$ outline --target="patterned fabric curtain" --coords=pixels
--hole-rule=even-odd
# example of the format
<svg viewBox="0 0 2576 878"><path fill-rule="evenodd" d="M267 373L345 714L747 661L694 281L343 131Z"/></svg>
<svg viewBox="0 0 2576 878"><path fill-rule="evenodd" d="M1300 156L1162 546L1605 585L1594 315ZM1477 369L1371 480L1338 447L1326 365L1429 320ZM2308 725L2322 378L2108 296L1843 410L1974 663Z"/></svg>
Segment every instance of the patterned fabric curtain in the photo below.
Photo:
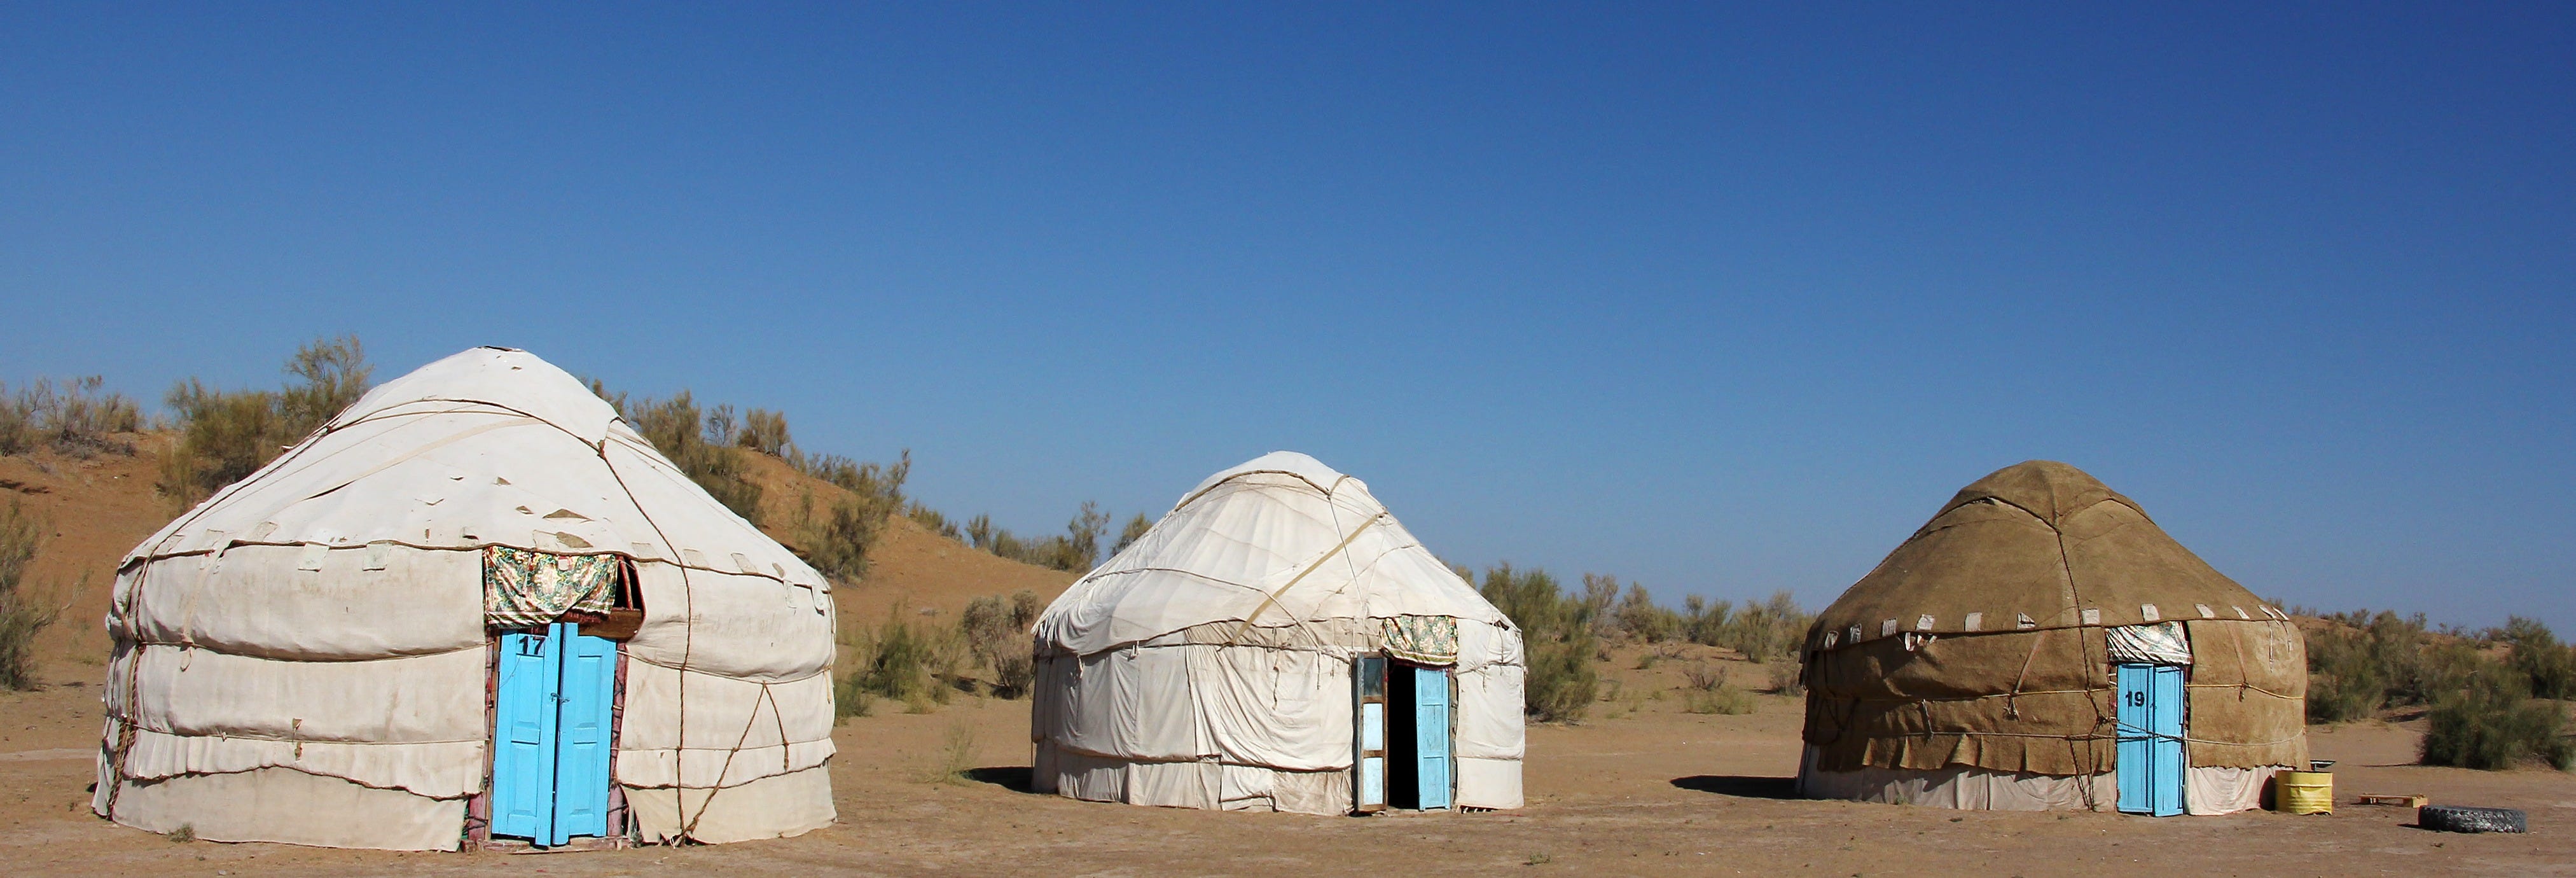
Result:
<svg viewBox="0 0 2576 878"><path fill-rule="evenodd" d="M565 555L494 545L484 551L484 571L486 619L489 626L506 629L545 626L572 611L604 616L612 607L620 560L614 555Z"/></svg>
<svg viewBox="0 0 2576 878"><path fill-rule="evenodd" d="M1456 618L1447 616L1428 616L1406 615L1386 619L1386 652L1392 657L1424 665L1446 665L1456 663L1459 653L1459 638Z"/></svg>
<svg viewBox="0 0 2576 878"><path fill-rule="evenodd" d="M2191 650L2183 624L2177 621L2157 624L2109 627L2105 630L2110 662L2115 663L2135 663L2188 666L2193 663Z"/></svg>

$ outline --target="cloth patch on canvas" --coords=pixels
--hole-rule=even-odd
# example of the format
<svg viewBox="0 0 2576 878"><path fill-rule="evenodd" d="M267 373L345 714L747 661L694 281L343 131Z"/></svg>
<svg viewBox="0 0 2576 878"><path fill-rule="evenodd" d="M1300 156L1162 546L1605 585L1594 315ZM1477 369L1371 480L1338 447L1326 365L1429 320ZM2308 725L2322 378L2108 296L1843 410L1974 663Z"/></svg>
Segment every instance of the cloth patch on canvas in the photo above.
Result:
<svg viewBox="0 0 2576 878"><path fill-rule="evenodd" d="M562 617L568 611L605 615L612 606L619 562L615 555L562 555L504 546L490 546L484 552L485 609L487 626L507 629L544 626Z"/></svg>
<svg viewBox="0 0 2576 878"><path fill-rule="evenodd" d="M1390 656L1407 661L1429 665L1455 664L1459 656L1458 619L1448 616L1405 615L1386 619L1386 651Z"/></svg>

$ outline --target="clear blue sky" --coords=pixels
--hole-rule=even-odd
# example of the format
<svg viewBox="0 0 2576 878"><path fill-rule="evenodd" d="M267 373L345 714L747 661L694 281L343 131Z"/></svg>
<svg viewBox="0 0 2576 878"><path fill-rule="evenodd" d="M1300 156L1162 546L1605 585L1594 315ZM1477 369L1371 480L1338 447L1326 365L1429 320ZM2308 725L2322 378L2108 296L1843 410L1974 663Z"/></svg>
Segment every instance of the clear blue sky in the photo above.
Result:
<svg viewBox="0 0 2576 878"><path fill-rule="evenodd" d="M516 345L625 389L785 409L803 446L878 460L912 448L917 496L940 509L1049 532L1083 499L1158 513L1208 472L1277 448L1303 450L1364 479L1443 557L1620 574L1660 593L1831 600L1969 480L2027 457L2069 460L2139 500L2170 532L2256 592L2302 605L2393 607L2480 626L2520 612L2576 634L2576 13L2569 6L2072 12L1883 6L1758 11L1510 6L842 9L401 4L147 8L14 3L0 10L0 381L91 372L148 399L182 376L273 387L283 355L321 333L358 332L387 378L472 344Z"/></svg>

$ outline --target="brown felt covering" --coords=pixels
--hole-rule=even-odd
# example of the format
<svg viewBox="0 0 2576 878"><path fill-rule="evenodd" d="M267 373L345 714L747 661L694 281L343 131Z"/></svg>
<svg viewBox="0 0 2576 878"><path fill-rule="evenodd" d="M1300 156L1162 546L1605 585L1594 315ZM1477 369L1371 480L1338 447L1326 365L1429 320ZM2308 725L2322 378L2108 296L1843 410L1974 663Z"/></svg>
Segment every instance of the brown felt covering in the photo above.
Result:
<svg viewBox="0 0 2576 878"><path fill-rule="evenodd" d="M1819 748L1819 769L1980 767L1995 770L2068 775L2106 771L2113 763L2112 686L2101 627L2186 619L2195 661L2187 679L2190 764L2206 767L2304 765L2305 652L2296 632L2250 592L2208 566L2155 525L2136 504L2070 465L2034 460L1998 471L1961 490L1936 516L1821 614L1807 636L1810 681L1805 739Z"/></svg>

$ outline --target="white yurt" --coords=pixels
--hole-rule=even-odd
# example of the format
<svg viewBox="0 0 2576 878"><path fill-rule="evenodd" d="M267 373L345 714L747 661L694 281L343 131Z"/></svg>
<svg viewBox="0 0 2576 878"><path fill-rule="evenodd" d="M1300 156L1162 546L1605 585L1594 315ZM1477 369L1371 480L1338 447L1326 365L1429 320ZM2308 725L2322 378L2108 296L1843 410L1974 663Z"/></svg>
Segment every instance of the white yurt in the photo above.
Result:
<svg viewBox="0 0 2576 878"><path fill-rule="evenodd" d="M380 386L273 462L168 524L122 560L107 622L114 643L94 810L120 824L214 840L446 851L474 845L609 846L629 842L723 842L798 834L831 823L834 615L826 579L701 490L575 378L524 351L477 347Z"/></svg>
<svg viewBox="0 0 2576 878"><path fill-rule="evenodd" d="M1276 452L1215 474L1187 493L1144 537L1067 589L1034 625L1037 673L1032 721L1033 788L1080 799L1195 808L1339 814L1398 809L1510 809L1522 805L1524 665L1521 636L1514 624L1406 531L1362 483L1301 453Z"/></svg>

